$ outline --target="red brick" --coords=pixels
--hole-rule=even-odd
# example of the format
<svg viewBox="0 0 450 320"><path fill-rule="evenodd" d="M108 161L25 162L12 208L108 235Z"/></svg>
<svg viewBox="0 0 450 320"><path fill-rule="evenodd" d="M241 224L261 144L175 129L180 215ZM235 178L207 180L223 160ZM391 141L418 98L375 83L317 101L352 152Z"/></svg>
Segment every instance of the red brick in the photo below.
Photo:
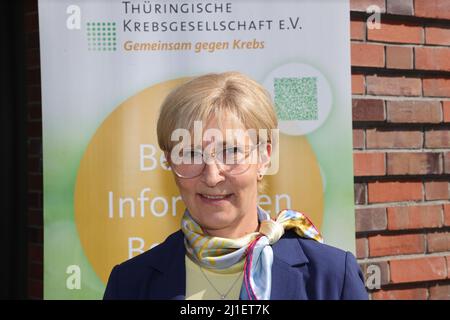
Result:
<svg viewBox="0 0 450 320"><path fill-rule="evenodd" d="M444 152L444 172L448 174L449 172L450 174L450 152L446 152L445 154Z"/></svg>
<svg viewBox="0 0 450 320"><path fill-rule="evenodd" d="M425 258L394 260L389 261L391 279L392 283L404 283L425 281L446 279L447 273L446 262L444 257L425 257Z"/></svg>
<svg viewBox="0 0 450 320"><path fill-rule="evenodd" d="M31 209L42 209L42 193L29 191L27 194L27 200L28 208Z"/></svg>
<svg viewBox="0 0 450 320"><path fill-rule="evenodd" d="M450 256L448 255L445 257L447 266L450 266ZM450 268L448 268L447 271L447 278L450 279Z"/></svg>
<svg viewBox="0 0 450 320"><path fill-rule="evenodd" d="M387 0L387 13L391 14L404 15L413 15L413 0Z"/></svg>
<svg viewBox="0 0 450 320"><path fill-rule="evenodd" d="M425 30L425 40L426 44L449 45L450 45L450 29L448 28L426 27Z"/></svg>
<svg viewBox="0 0 450 320"><path fill-rule="evenodd" d="M29 190L38 190L42 189L43 180L42 178L42 174L28 174L28 186Z"/></svg>
<svg viewBox="0 0 450 320"><path fill-rule="evenodd" d="M28 229L28 242L30 243L41 244L42 246L43 242L43 229L40 227L29 226Z"/></svg>
<svg viewBox="0 0 450 320"><path fill-rule="evenodd" d="M354 186L354 190L355 204L366 204L366 188L364 184L360 183L355 183Z"/></svg>
<svg viewBox="0 0 450 320"><path fill-rule="evenodd" d="M353 129L353 148L358 149L363 149L365 146L364 130L360 129Z"/></svg>
<svg viewBox="0 0 450 320"><path fill-rule="evenodd" d="M411 47L393 46L386 46L386 67L396 69L413 69L413 50Z"/></svg>
<svg viewBox="0 0 450 320"><path fill-rule="evenodd" d="M350 22L351 38L353 40L365 40L365 36L366 22L364 21L352 21Z"/></svg>
<svg viewBox="0 0 450 320"><path fill-rule="evenodd" d="M30 209L28 212L28 226L34 226L38 227L38 226L42 227L43 223L43 217L42 210L36 210Z"/></svg>
<svg viewBox="0 0 450 320"><path fill-rule="evenodd" d="M443 97L450 97L450 79L440 78L438 79L423 79L423 90L424 96Z"/></svg>
<svg viewBox="0 0 450 320"><path fill-rule="evenodd" d="M442 162L440 153L422 152L399 152L395 153L387 153L387 175L410 175L441 174L443 170Z"/></svg>
<svg viewBox="0 0 450 320"><path fill-rule="evenodd" d="M33 157L29 156L27 160L27 169L28 173L37 174L42 173L41 159L40 158L35 156Z"/></svg>
<svg viewBox="0 0 450 320"><path fill-rule="evenodd" d="M354 121L384 121L386 118L384 104L383 100L371 99L352 99L352 116Z"/></svg>
<svg viewBox="0 0 450 320"><path fill-rule="evenodd" d="M401 24L399 23L383 23L382 21L380 29L367 29L367 39L373 41L387 42L398 43L419 44L423 43L423 28L419 26Z"/></svg>
<svg viewBox="0 0 450 320"><path fill-rule="evenodd" d="M36 68L32 69L27 69L26 74L26 83L29 85L40 85L41 77L40 73L40 69Z"/></svg>
<svg viewBox="0 0 450 320"><path fill-rule="evenodd" d="M387 222L388 230L404 230L412 229L435 228L442 227L442 209L441 205L422 205L420 206L405 206L391 207L387 208Z"/></svg>
<svg viewBox="0 0 450 320"><path fill-rule="evenodd" d="M445 19L450 19L450 2L447 0L415 0L414 6L415 10L415 16L420 17L436 18Z"/></svg>
<svg viewBox="0 0 450 320"><path fill-rule="evenodd" d="M380 67L385 67L384 54L384 46L382 45L361 43L351 43L351 62L352 66Z"/></svg>
<svg viewBox="0 0 450 320"><path fill-rule="evenodd" d="M38 48L34 49L27 50L26 57L26 63L28 67L32 67L39 66L40 62L40 53Z"/></svg>
<svg viewBox="0 0 450 320"><path fill-rule="evenodd" d="M368 185L368 202L371 203L390 202L423 200L422 191L422 183L418 182L369 182Z"/></svg>
<svg viewBox="0 0 450 320"><path fill-rule="evenodd" d="M30 104L32 105L28 105L28 120L31 120L35 122L34 120L41 120L42 118L42 112L41 105L39 104ZM40 121L36 121L38 122Z"/></svg>
<svg viewBox="0 0 450 320"><path fill-rule="evenodd" d="M385 0L350 0L350 5L351 11L362 11L366 12L369 7L373 5L377 5L380 9L381 14L382 13L386 12Z"/></svg>
<svg viewBox="0 0 450 320"><path fill-rule="evenodd" d="M444 225L446 226L450 226L450 204L446 204L442 207L444 207Z"/></svg>
<svg viewBox="0 0 450 320"><path fill-rule="evenodd" d="M443 104L442 109L443 107L443 121L447 123L450 123L450 101L444 101Z"/></svg>
<svg viewBox="0 0 450 320"><path fill-rule="evenodd" d="M430 148L450 148L450 130L432 130L430 131L426 131L425 134L425 147Z"/></svg>
<svg viewBox="0 0 450 320"><path fill-rule="evenodd" d="M368 238L369 242L369 253L370 257L389 256L396 255L425 253L425 239L423 235L417 234L412 235L399 235L385 236L379 235Z"/></svg>
<svg viewBox="0 0 450 320"><path fill-rule="evenodd" d="M356 232L366 232L375 231L386 230L387 226L387 221L386 212L385 208L365 208L361 209L356 209L356 218L355 220Z"/></svg>
<svg viewBox="0 0 450 320"><path fill-rule="evenodd" d="M386 171L385 160L385 153L370 153L353 153L354 165L354 176L376 176L385 175Z"/></svg>
<svg viewBox="0 0 450 320"><path fill-rule="evenodd" d="M27 134L29 138L34 138L32 137L38 138L42 137L42 123L40 122L27 122Z"/></svg>
<svg viewBox="0 0 450 320"><path fill-rule="evenodd" d="M40 103L41 101L41 87L38 85L29 85L26 87L28 102L33 102Z"/></svg>
<svg viewBox="0 0 450 320"><path fill-rule="evenodd" d="M415 48L415 69L429 70L450 71L450 48L426 47L420 48Z"/></svg>
<svg viewBox="0 0 450 320"><path fill-rule="evenodd" d="M394 131L385 131L381 129L367 129L366 131L367 149L372 148L376 149L381 148L421 148L423 144L423 133L420 131L402 131L398 130Z"/></svg>
<svg viewBox="0 0 450 320"><path fill-rule="evenodd" d="M441 107L439 101L425 101L418 100L414 101L387 101L386 106L387 114L387 118L388 122L395 123L440 123L442 120Z"/></svg>
<svg viewBox="0 0 450 320"><path fill-rule="evenodd" d="M450 233L446 232L442 233L432 233L427 235L427 244L428 252L432 253L435 252L439 252L450 251Z"/></svg>
<svg viewBox="0 0 450 320"><path fill-rule="evenodd" d="M24 29L26 33L28 33L39 30L38 19L38 13L36 12L32 12L34 13L26 14L24 16Z"/></svg>
<svg viewBox="0 0 450 320"><path fill-rule="evenodd" d="M425 185L425 199L428 200L444 200L449 199L449 183L446 181L437 181L435 182L426 182Z"/></svg>
<svg viewBox="0 0 450 320"><path fill-rule="evenodd" d="M377 291L372 294L372 298L375 300L427 300L427 289L423 288L415 288L413 289L407 289L387 290L383 290Z"/></svg>
<svg viewBox="0 0 450 320"><path fill-rule="evenodd" d="M43 259L43 249L42 245L34 244L28 244L28 253L29 261L31 262L35 262L42 263Z"/></svg>
<svg viewBox="0 0 450 320"><path fill-rule="evenodd" d="M37 299L41 300L43 297L43 285L42 280L29 280L28 283L28 296L32 299Z"/></svg>
<svg viewBox="0 0 450 320"><path fill-rule="evenodd" d="M379 95L400 96L420 96L422 92L421 80L417 78L394 77L390 77L366 76L366 82L367 94Z"/></svg>
<svg viewBox="0 0 450 320"><path fill-rule="evenodd" d="M28 274L29 278L36 280L42 280L43 278L43 265L38 263L30 263L28 267Z"/></svg>
<svg viewBox="0 0 450 320"><path fill-rule="evenodd" d="M24 9L25 13L29 13L33 12L37 13L38 9L37 2L39 1L33 0L26 0Z"/></svg>
<svg viewBox="0 0 450 320"><path fill-rule="evenodd" d="M432 287L429 289L430 295L429 299L432 300L450 300L450 285L438 285L434 287Z"/></svg>
<svg viewBox="0 0 450 320"><path fill-rule="evenodd" d="M352 75L351 82L352 80L352 94L364 94L365 92L364 76L362 75Z"/></svg>
<svg viewBox="0 0 450 320"><path fill-rule="evenodd" d="M27 48L28 49L39 48L39 33L38 31L34 31L36 32L27 33L25 39L25 44Z"/></svg>
<svg viewBox="0 0 450 320"><path fill-rule="evenodd" d="M365 238L357 238L356 241L356 256L358 259L362 259L368 257L368 252L367 239Z"/></svg>
<svg viewBox="0 0 450 320"><path fill-rule="evenodd" d="M27 150L29 155L38 155L42 154L42 140L38 138L29 138L27 142Z"/></svg>

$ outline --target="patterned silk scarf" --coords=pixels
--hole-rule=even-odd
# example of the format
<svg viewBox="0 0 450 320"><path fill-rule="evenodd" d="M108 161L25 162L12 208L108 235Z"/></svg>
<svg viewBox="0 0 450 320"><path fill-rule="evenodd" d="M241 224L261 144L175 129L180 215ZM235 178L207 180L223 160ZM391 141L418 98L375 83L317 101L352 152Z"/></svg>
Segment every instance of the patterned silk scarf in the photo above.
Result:
<svg viewBox="0 0 450 320"><path fill-rule="evenodd" d="M200 266L219 273L234 273L244 268L244 282L240 294L240 300L270 300L271 288L273 253L271 245L280 239L286 230L292 229L301 237L310 238L323 243L323 240L319 232L308 218L301 213L293 210L282 210L274 221L268 213L258 207L258 217L260 224L259 232L252 233L237 239L214 237L204 235L202 229L192 218L187 208L184 214L181 228L184 234L186 251L189 258Z"/></svg>

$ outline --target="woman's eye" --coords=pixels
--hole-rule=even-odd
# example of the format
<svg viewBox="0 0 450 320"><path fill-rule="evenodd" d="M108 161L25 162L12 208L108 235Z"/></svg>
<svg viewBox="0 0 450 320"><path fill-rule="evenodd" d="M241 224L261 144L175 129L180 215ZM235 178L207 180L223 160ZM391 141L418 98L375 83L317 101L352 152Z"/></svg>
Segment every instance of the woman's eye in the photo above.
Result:
<svg viewBox="0 0 450 320"><path fill-rule="evenodd" d="M228 148L224 149L224 153L228 155L235 154L236 154L238 150L237 149L236 147L231 147L233 148Z"/></svg>
<svg viewBox="0 0 450 320"><path fill-rule="evenodd" d="M186 150L185 152L184 150L183 156L187 158L195 158L199 156L200 155L201 157L201 153L197 151L193 150Z"/></svg>
<svg viewBox="0 0 450 320"><path fill-rule="evenodd" d="M235 155L233 156L241 155L243 153L243 149L239 147L230 147L232 148L228 148L224 149L224 154L229 155Z"/></svg>

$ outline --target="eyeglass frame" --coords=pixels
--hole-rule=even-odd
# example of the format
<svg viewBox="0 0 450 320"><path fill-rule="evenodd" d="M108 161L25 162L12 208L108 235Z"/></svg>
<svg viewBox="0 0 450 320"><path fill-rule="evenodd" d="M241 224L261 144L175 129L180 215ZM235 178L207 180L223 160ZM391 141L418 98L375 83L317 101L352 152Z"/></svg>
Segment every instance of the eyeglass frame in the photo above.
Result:
<svg viewBox="0 0 450 320"><path fill-rule="evenodd" d="M207 153L203 153L203 150L202 152L202 163L196 165L203 165L202 169L201 169L197 175L191 177L187 177L182 175L177 172L173 167L177 165L170 165L171 161L168 161L169 165L172 170L179 178L186 179L192 179L197 177L201 175L203 172L207 164L213 164L210 162L208 163L204 158ZM243 174L248 171L251 166L251 163L249 163L247 168L243 171L237 174L232 174L223 170L220 165L227 165L223 163L218 163L217 159L215 155L216 155L215 148L208 157L208 159L212 157L214 160L214 162L220 172L226 175L237 176ZM248 152L248 155L244 158L247 159L250 155L251 153L255 151L260 145L265 145L269 143L267 142L260 142L249 147L252 149ZM170 156L170 151L169 154Z"/></svg>

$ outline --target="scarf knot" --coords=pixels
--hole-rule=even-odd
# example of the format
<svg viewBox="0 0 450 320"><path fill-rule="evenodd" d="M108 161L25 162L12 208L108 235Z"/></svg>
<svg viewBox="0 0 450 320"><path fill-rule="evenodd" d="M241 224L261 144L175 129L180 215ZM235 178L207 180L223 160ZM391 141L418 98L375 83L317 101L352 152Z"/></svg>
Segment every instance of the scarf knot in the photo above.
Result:
<svg viewBox="0 0 450 320"><path fill-rule="evenodd" d="M269 241L270 246L271 245L277 242L283 235L285 231L285 230L282 224L278 222L271 219L267 220L264 220L260 223L260 227L259 232L263 235L267 237Z"/></svg>

